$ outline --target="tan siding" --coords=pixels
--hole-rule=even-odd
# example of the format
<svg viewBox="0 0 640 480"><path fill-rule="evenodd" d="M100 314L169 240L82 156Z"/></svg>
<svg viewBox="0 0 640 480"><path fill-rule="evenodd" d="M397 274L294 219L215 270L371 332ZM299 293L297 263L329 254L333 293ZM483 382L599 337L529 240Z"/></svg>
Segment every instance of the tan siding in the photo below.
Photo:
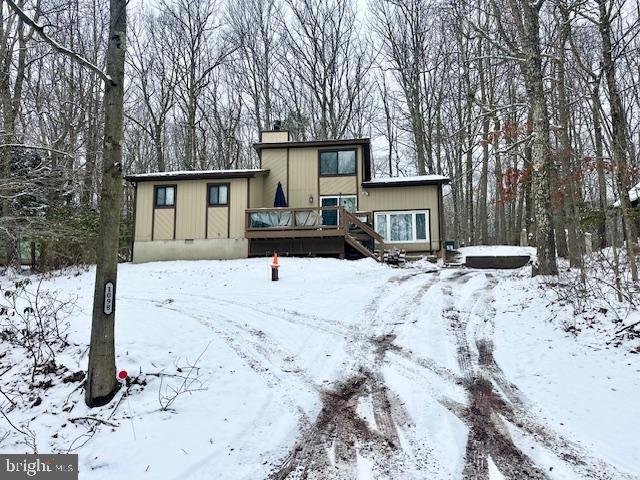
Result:
<svg viewBox="0 0 640 480"><path fill-rule="evenodd" d="M247 207L247 183L245 179L231 179L230 194L230 238L244 238L245 226L245 211Z"/></svg>
<svg viewBox="0 0 640 480"><path fill-rule="evenodd" d="M434 244L432 249L439 249L438 241L439 237L438 186L415 186L413 187L394 187L376 188L365 190L369 194L360 196L361 203L360 210L373 211L413 210L419 210L430 209L430 234L431 242ZM409 250L427 250L427 248L416 248L419 244L403 244L406 246L398 246Z"/></svg>
<svg viewBox="0 0 640 480"><path fill-rule="evenodd" d="M358 145L357 152L357 177L356 184L358 196L358 206L360 202L360 192L362 191L361 184L363 182L364 166L363 147Z"/></svg>
<svg viewBox="0 0 640 480"><path fill-rule="evenodd" d="M207 234L208 239L227 238L228 218L228 208L224 206L217 207L209 207L207 210L208 217L207 226L208 233Z"/></svg>
<svg viewBox="0 0 640 480"><path fill-rule="evenodd" d="M144 241L151 240L152 219L153 205L153 187L152 183L142 182L137 185L136 198L136 210L135 241Z"/></svg>
<svg viewBox="0 0 640 480"><path fill-rule="evenodd" d="M175 212L174 209L164 208L154 209L154 227L153 240L168 240L174 238L174 216Z"/></svg>
<svg viewBox="0 0 640 480"><path fill-rule="evenodd" d="M250 179L250 208L260 208L268 206L264 202L264 176L258 176Z"/></svg>
<svg viewBox="0 0 640 480"><path fill-rule="evenodd" d="M185 181L177 182L176 223L176 239L205 239L205 233L206 186L206 181L198 180L193 181Z"/></svg>
<svg viewBox="0 0 640 480"><path fill-rule="evenodd" d="M318 152L317 148L297 148L290 150L289 169L289 198L287 199L289 207L309 207L318 205ZM313 202L309 203L309 197L313 197Z"/></svg>
<svg viewBox="0 0 640 480"><path fill-rule="evenodd" d="M320 177L320 196L344 194L351 194L355 195L357 191L356 176L338 176L334 177Z"/></svg>
<svg viewBox="0 0 640 480"><path fill-rule="evenodd" d="M262 150L262 168L271 170L264 180L264 186L263 195L265 206L273 206L273 201L277 185L280 180L285 192L287 187L287 149L281 148L276 149L266 149Z"/></svg>
<svg viewBox="0 0 640 480"><path fill-rule="evenodd" d="M289 135L287 131L262 131L261 134L261 142L267 143L271 143L286 142L289 140Z"/></svg>

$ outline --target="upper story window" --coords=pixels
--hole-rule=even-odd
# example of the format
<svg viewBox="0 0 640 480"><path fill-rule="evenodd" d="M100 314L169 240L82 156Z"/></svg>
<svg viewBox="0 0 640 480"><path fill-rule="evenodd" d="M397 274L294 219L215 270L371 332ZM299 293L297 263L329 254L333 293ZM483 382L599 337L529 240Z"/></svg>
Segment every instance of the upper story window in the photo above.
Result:
<svg viewBox="0 0 640 480"><path fill-rule="evenodd" d="M320 152L320 176L326 176L349 175L356 175L356 149L351 149L349 150L333 150L329 151L325 150Z"/></svg>
<svg viewBox="0 0 640 480"><path fill-rule="evenodd" d="M155 186L155 208L173 208L175 205L175 193L176 185L164 185L162 186Z"/></svg>
<svg viewBox="0 0 640 480"><path fill-rule="evenodd" d="M208 187L208 205L213 206L228 205L228 196L229 184L209 184Z"/></svg>

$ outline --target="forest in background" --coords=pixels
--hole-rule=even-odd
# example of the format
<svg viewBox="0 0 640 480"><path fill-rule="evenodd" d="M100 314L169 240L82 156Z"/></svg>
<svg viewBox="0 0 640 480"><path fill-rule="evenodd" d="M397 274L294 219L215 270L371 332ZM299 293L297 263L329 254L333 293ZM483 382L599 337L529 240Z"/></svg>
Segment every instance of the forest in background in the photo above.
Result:
<svg viewBox="0 0 640 480"><path fill-rule="evenodd" d="M296 140L360 137L373 138L375 176L441 173L451 177L451 188L445 197L447 236L460 244L517 244L525 228L531 244L537 246L541 273L557 272L555 254L568 259L572 266L582 266L585 233L592 233L595 248L619 244L631 252L637 235L637 215L627 192L638 180L640 133L640 2L636 0L485 0L479 1L373 0L357 3L328 0L278 0L216 1L161 0L129 3L128 18L123 172L257 167L258 159L252 147L260 131L279 119ZM5 0L0 0L0 181L2 256L9 266L27 258L40 272L70 264L94 261L93 245L98 229L98 197L102 175L104 88L99 74L78 64L70 55L59 55L37 30L99 67L104 68L109 17L108 6L96 0L22 0L13 2L35 21L35 26L24 22ZM122 213L121 258L127 260L131 231L133 190L127 185ZM634 255L627 256L630 276L637 278Z"/></svg>

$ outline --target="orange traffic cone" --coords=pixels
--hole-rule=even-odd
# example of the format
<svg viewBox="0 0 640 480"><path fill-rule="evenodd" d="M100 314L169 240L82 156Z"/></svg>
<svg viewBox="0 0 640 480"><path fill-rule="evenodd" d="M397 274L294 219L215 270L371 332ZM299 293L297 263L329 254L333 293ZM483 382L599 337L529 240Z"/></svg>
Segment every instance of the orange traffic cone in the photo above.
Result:
<svg viewBox="0 0 640 480"><path fill-rule="evenodd" d="M278 272L279 266L278 257L276 252L274 252L274 254L271 266L272 277L272 281L278 281Z"/></svg>

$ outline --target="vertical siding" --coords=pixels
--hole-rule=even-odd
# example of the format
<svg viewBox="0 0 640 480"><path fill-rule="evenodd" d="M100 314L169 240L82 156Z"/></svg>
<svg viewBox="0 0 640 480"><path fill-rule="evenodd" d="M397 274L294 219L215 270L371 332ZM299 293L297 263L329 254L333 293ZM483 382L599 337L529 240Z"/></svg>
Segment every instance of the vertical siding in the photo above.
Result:
<svg viewBox="0 0 640 480"><path fill-rule="evenodd" d="M141 182L137 184L136 203L136 210L135 241L147 241L151 240L151 236L153 208L153 184L145 182Z"/></svg>
<svg viewBox="0 0 640 480"><path fill-rule="evenodd" d="M316 206L319 204L318 195L318 152L317 148L297 148L290 149L289 164L289 198L287 199L289 207L299 207L297 208ZM313 197L313 202L309 203L310 196Z"/></svg>
<svg viewBox="0 0 640 480"><path fill-rule="evenodd" d="M269 174L265 177L263 195L264 202L266 207L273 206L273 201L277 185L280 180L285 192L287 192L287 149L283 148L275 149L263 149L261 153L262 157L262 168L270 170Z"/></svg>
<svg viewBox="0 0 640 480"><path fill-rule="evenodd" d="M376 188L365 190L369 195L362 195L360 209L369 211L415 210L430 209L430 237L432 243L437 243L439 235L438 186L428 186L388 187L380 188Z"/></svg>
<svg viewBox="0 0 640 480"><path fill-rule="evenodd" d="M264 201L264 176L258 176L249 180L250 196L250 208L258 208L267 207Z"/></svg>
<svg viewBox="0 0 640 480"><path fill-rule="evenodd" d="M337 176L335 177L320 177L320 191L322 196L344 194L355 195L357 192L357 181L356 176Z"/></svg>
<svg viewBox="0 0 640 480"><path fill-rule="evenodd" d="M153 240L169 240L174 238L174 222L175 210L167 208L154 209L154 227Z"/></svg>
<svg viewBox="0 0 640 480"><path fill-rule="evenodd" d="M221 206L217 207L208 207L207 212L208 217L207 226L207 238L210 239L227 238L228 218L228 213L229 209L225 206Z"/></svg>
<svg viewBox="0 0 640 480"><path fill-rule="evenodd" d="M232 179L230 187L230 222L229 226L230 238L244 238L245 226L245 211L247 207L247 184L246 179Z"/></svg>
<svg viewBox="0 0 640 480"><path fill-rule="evenodd" d="M184 181L178 182L176 207L177 211L176 216L176 239L201 239L205 238L205 220L206 198L206 181L196 180L192 181Z"/></svg>

